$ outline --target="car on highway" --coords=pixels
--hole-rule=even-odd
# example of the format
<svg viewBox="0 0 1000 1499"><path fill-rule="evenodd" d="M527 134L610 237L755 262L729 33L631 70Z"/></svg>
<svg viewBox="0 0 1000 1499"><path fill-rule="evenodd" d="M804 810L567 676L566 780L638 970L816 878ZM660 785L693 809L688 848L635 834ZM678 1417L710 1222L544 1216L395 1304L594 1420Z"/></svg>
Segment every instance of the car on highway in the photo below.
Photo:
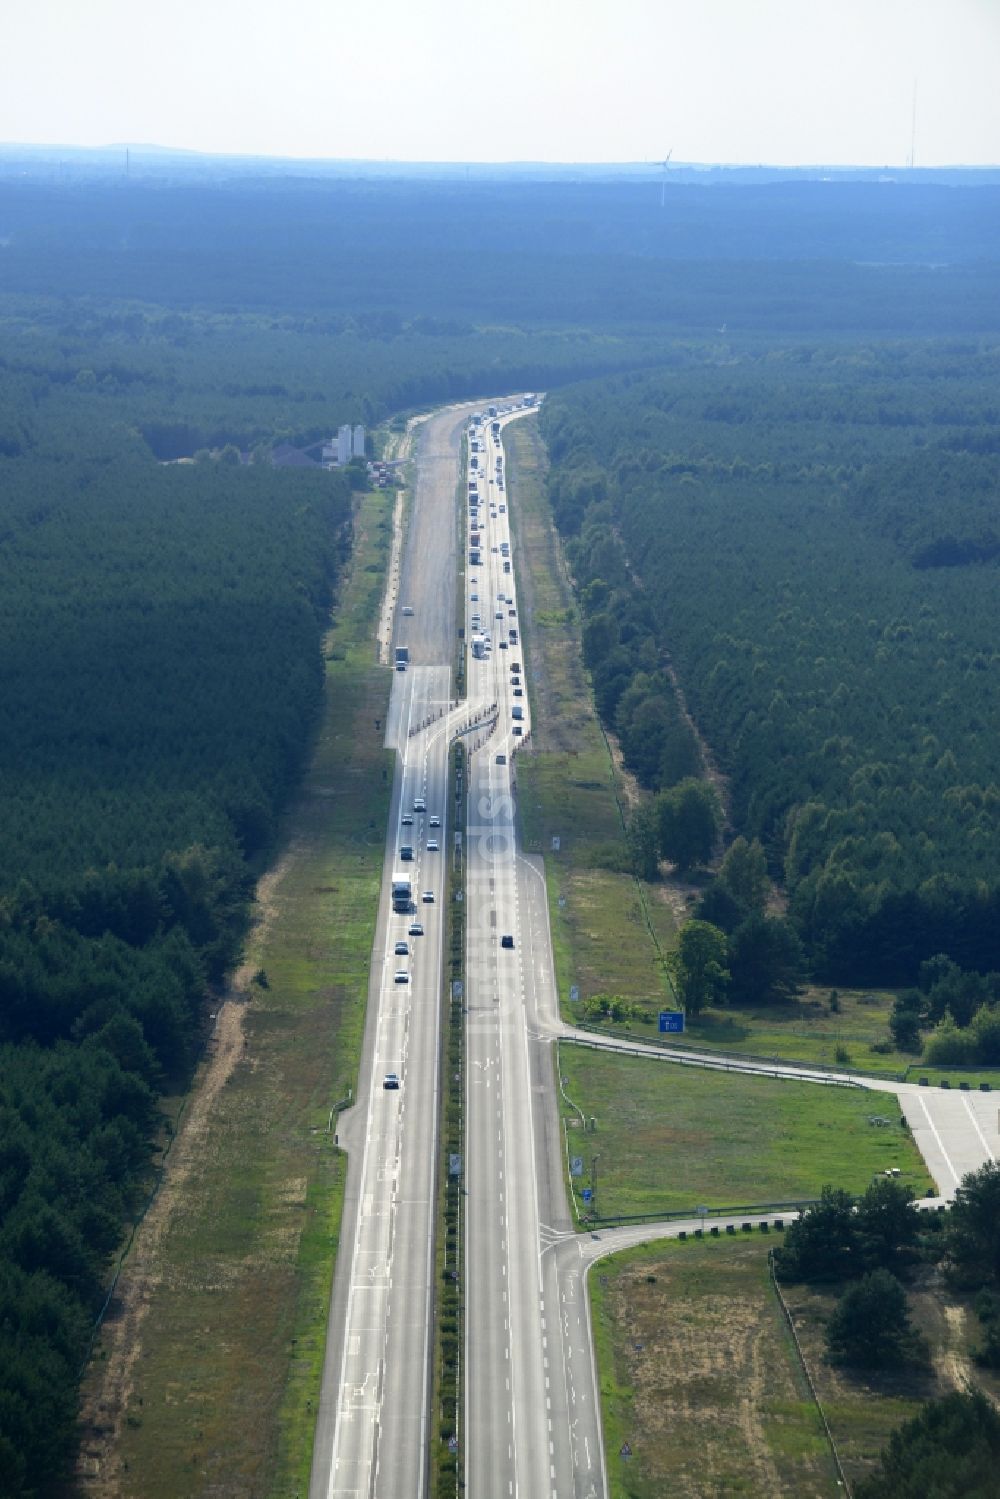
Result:
<svg viewBox="0 0 1000 1499"><path fill-rule="evenodd" d="M508 642L503 640L499 641L499 649L508 649Z"/></svg>
<svg viewBox="0 0 1000 1499"><path fill-rule="evenodd" d="M413 816L409 813L404 813L401 819L401 826L413 826Z"/></svg>
<svg viewBox="0 0 1000 1499"><path fill-rule="evenodd" d="M435 839L428 839L426 847L428 852L435 852L439 851L439 842Z"/></svg>
<svg viewBox="0 0 1000 1499"><path fill-rule="evenodd" d="M516 617L516 607L510 607L508 610L508 617Z"/></svg>
<svg viewBox="0 0 1000 1499"><path fill-rule="evenodd" d="M495 614L495 620L503 621L504 617L503 610L497 610Z"/></svg>
<svg viewBox="0 0 1000 1499"><path fill-rule="evenodd" d="M523 697L523 688L519 685L514 685L513 690L513 697Z"/></svg>
<svg viewBox="0 0 1000 1499"><path fill-rule="evenodd" d="M424 934L424 929L421 923L415 921L410 923L408 930L408 935L412 937L423 936Z"/></svg>
<svg viewBox="0 0 1000 1499"><path fill-rule="evenodd" d="M402 606L402 615L408 617L414 615L414 608L411 606Z"/></svg>
<svg viewBox="0 0 1000 1499"><path fill-rule="evenodd" d="M423 903L433 903L435 898L434 891L430 889L423 890L422 899Z"/></svg>
<svg viewBox="0 0 1000 1499"><path fill-rule="evenodd" d="M397 969L395 973L394 980L395 984L409 984L409 975L407 971L402 969Z"/></svg>
<svg viewBox="0 0 1000 1499"><path fill-rule="evenodd" d="M515 737L519 737L523 735L523 730L521 725L515 725L513 728L513 734Z"/></svg>
<svg viewBox="0 0 1000 1499"><path fill-rule="evenodd" d="M429 826L432 828L439 828L441 824L440 817L436 815L432 815L429 820Z"/></svg>
<svg viewBox="0 0 1000 1499"><path fill-rule="evenodd" d="M514 938L512 934L503 934L501 937L501 947L504 949L514 949Z"/></svg>
<svg viewBox="0 0 1000 1499"><path fill-rule="evenodd" d="M400 1087L400 1079L398 1074L394 1072L389 1072L384 1076L383 1086L384 1090L398 1090Z"/></svg>
<svg viewBox="0 0 1000 1499"><path fill-rule="evenodd" d="M469 600L473 603L479 602L479 596L477 592L472 592Z"/></svg>
<svg viewBox="0 0 1000 1499"><path fill-rule="evenodd" d="M498 753L495 758L495 763L498 765L506 765L507 761L506 755L502 753Z"/></svg>
<svg viewBox="0 0 1000 1499"><path fill-rule="evenodd" d="M401 939L395 942L394 951L395 956L405 956L409 954L409 948L408 943Z"/></svg>
<svg viewBox="0 0 1000 1499"><path fill-rule="evenodd" d="M498 506L501 513L506 513L506 505L502 503Z"/></svg>
<svg viewBox="0 0 1000 1499"><path fill-rule="evenodd" d="M424 798L420 797L414 797L413 807L414 813L422 813L426 811L426 803Z"/></svg>

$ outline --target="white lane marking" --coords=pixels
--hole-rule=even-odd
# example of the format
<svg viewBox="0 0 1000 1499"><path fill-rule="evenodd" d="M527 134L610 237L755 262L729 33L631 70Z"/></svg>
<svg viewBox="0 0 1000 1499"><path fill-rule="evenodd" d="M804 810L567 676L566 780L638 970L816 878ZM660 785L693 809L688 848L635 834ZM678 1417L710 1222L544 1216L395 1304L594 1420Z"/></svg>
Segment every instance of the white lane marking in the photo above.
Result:
<svg viewBox="0 0 1000 1499"><path fill-rule="evenodd" d="M995 1157L983 1133L972 1109L968 1098L963 1098L963 1104L987 1154L991 1161L995 1161Z"/></svg>
<svg viewBox="0 0 1000 1499"><path fill-rule="evenodd" d="M919 1099L929 1126L949 1171L957 1186L960 1179L943 1144L937 1129L931 1117L924 1099L921 1095Z"/></svg>

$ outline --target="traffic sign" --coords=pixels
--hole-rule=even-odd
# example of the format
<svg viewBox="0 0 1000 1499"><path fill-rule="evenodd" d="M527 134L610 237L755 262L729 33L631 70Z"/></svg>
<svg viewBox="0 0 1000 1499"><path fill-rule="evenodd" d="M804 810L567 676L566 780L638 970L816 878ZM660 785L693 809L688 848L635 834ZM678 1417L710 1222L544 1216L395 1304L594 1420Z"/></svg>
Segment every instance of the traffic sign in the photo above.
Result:
<svg viewBox="0 0 1000 1499"><path fill-rule="evenodd" d="M593 1192L590 1187L584 1187L581 1192L582 1199L585 1204L589 1204L592 1200Z"/></svg>
<svg viewBox="0 0 1000 1499"><path fill-rule="evenodd" d="M632 1450L630 1444L626 1441L622 1443L620 1450L620 1456L624 1459L629 1459L632 1455Z"/></svg>
<svg viewBox="0 0 1000 1499"><path fill-rule="evenodd" d="M660 1011L659 1016L659 1033L684 1033L684 1011Z"/></svg>
<svg viewBox="0 0 1000 1499"><path fill-rule="evenodd" d="M571 1176L576 1177L582 1176L584 1168L584 1162L582 1157L576 1156L572 1156L570 1165Z"/></svg>
<svg viewBox="0 0 1000 1499"><path fill-rule="evenodd" d="M462 1158L460 1153L449 1153L449 1176L453 1178L457 1178L461 1176L462 1166Z"/></svg>
<svg viewBox="0 0 1000 1499"><path fill-rule="evenodd" d="M577 1002L579 999L579 987L575 985L570 987L569 998L571 1002Z"/></svg>
<svg viewBox="0 0 1000 1499"><path fill-rule="evenodd" d="M553 852L557 852L560 851L561 843L561 839L559 835L552 835L551 842L551 847Z"/></svg>

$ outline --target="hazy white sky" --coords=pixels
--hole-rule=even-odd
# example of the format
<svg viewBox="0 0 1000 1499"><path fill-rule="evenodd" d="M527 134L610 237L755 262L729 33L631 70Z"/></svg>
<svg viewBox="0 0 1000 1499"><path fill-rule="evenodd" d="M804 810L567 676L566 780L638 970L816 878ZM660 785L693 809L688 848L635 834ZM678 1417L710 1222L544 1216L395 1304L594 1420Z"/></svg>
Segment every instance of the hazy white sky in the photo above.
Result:
<svg viewBox="0 0 1000 1499"><path fill-rule="evenodd" d="M450 160L642 161L673 153L678 161L900 164L909 158L914 80L917 84L916 162L920 164L1000 164L1000 0L505 0L105 0L4 0L0 8L0 141L92 145L132 141L216 151L304 156Z"/></svg>

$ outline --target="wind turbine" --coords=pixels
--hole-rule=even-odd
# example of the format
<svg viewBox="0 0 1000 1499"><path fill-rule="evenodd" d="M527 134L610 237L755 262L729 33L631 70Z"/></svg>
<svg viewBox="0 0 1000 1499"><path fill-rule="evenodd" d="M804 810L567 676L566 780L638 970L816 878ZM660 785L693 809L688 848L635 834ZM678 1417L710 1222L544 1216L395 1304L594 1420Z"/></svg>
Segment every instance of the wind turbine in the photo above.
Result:
<svg viewBox="0 0 1000 1499"><path fill-rule="evenodd" d="M661 187L661 209L665 207L665 189L668 165L672 155L672 148L669 149L667 157L662 162L658 163L663 170L663 175Z"/></svg>

